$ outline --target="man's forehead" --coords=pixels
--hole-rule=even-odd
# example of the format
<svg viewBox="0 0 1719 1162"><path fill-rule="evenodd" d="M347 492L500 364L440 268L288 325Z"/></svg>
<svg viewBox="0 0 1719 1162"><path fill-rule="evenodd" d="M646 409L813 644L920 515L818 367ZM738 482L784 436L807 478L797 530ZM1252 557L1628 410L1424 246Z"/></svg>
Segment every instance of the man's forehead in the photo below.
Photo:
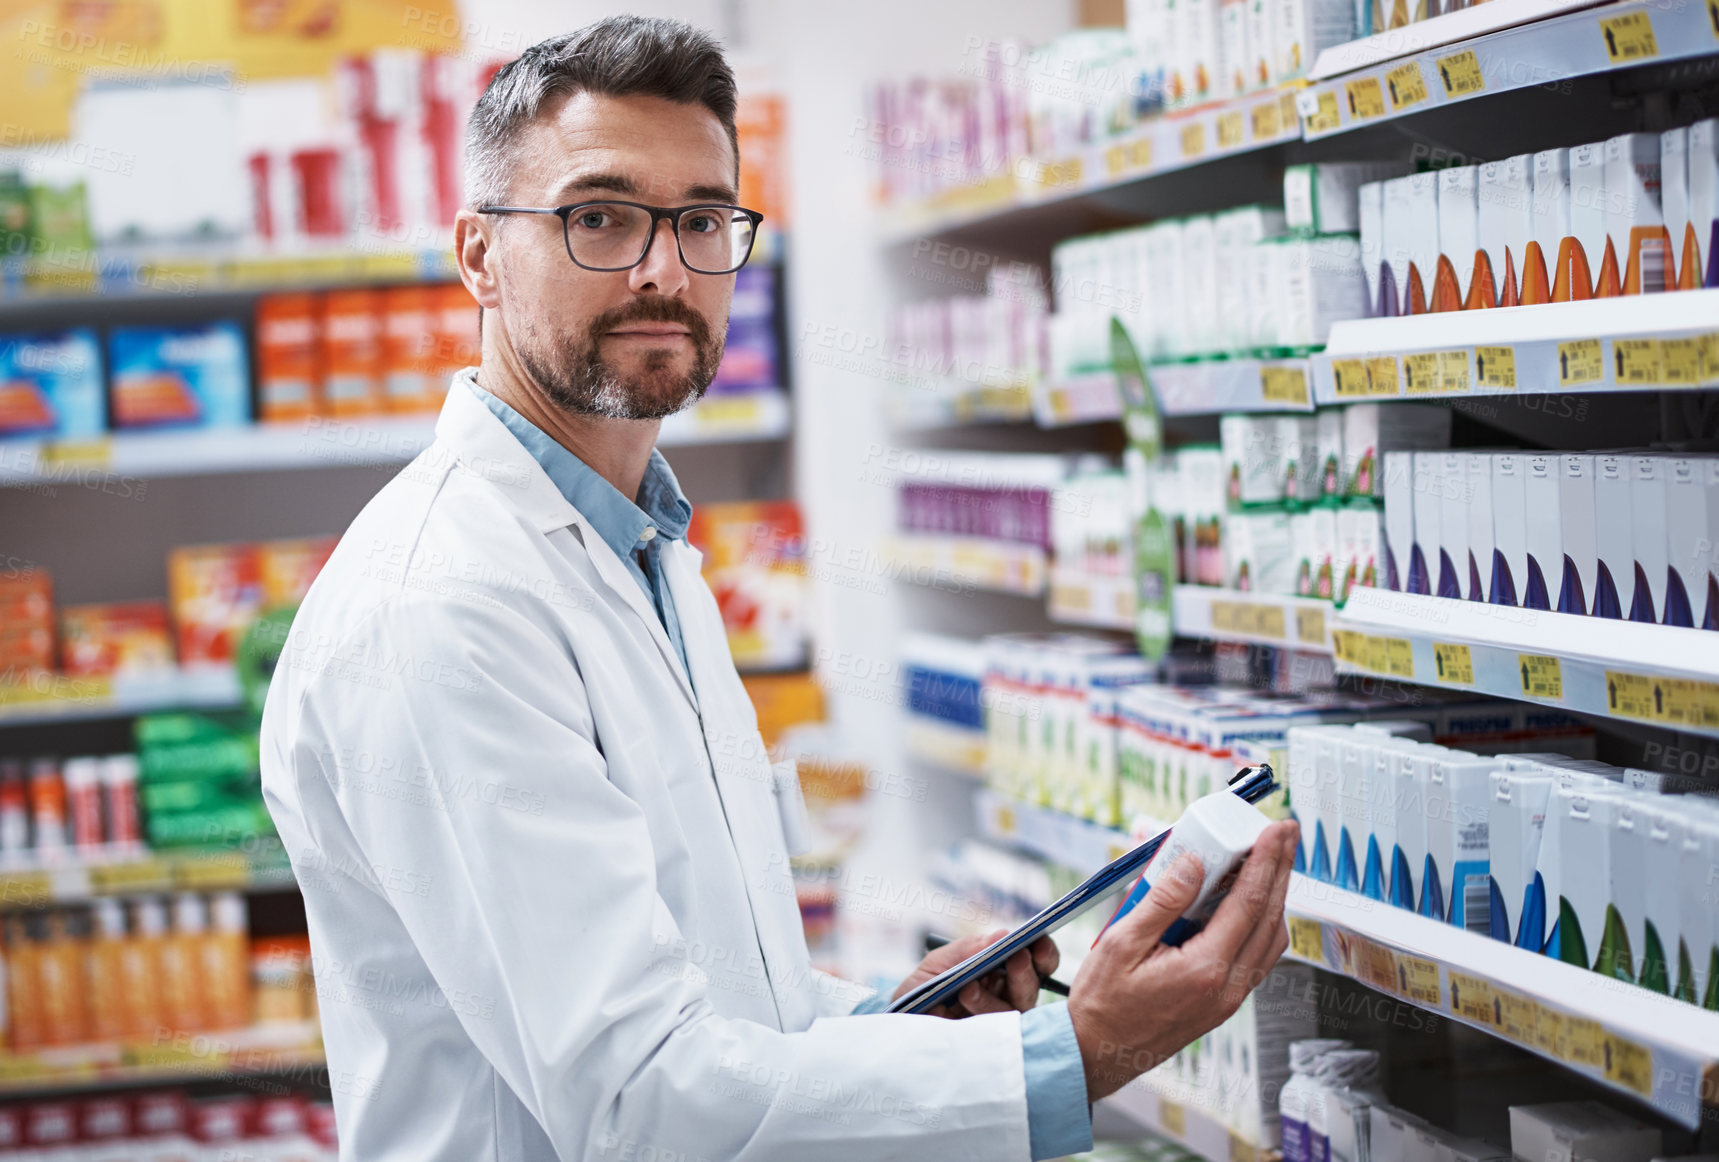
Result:
<svg viewBox="0 0 1719 1162"><path fill-rule="evenodd" d="M731 201L735 195L736 158L726 130L713 112L701 104L684 104L646 96L613 97L575 92L546 109L524 134L524 178L547 193L609 193L634 197Z"/></svg>

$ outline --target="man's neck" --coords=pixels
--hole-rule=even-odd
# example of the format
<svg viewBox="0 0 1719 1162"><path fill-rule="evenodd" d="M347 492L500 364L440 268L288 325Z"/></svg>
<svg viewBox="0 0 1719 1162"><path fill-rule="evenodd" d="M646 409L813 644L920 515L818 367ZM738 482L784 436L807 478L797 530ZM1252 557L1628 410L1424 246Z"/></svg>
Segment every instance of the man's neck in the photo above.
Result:
<svg viewBox="0 0 1719 1162"><path fill-rule="evenodd" d="M661 420L631 420L571 414L553 403L518 362L512 351L490 341L486 332L479 384L594 470L628 499L636 501L660 427Z"/></svg>

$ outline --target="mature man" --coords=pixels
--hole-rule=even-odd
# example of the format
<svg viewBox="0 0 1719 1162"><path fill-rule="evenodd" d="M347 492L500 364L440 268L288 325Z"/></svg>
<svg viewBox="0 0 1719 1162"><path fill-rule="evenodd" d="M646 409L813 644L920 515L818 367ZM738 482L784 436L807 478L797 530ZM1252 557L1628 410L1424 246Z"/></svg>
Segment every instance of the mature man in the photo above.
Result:
<svg viewBox="0 0 1719 1162"><path fill-rule="evenodd" d="M685 25L622 17L535 46L498 74L472 115L468 136L469 205L455 228L461 275L483 310L482 366L455 377L431 447L379 493L349 529L298 615L270 691L263 727L264 792L304 888L343 1158L361 1160L1044 1158L1087 1147L1089 1104L1225 1018L1281 952L1293 824L1268 831L1211 927L1177 950L1157 938L1192 896L1184 865L1092 951L1066 1004L1035 1008L1036 971L1056 965L1050 943L1016 957L1002 979L968 989L943 1019L882 1014L882 1003L810 969L788 869L782 812L798 794L768 763L696 552L683 541L691 509L654 444L660 421L700 396L718 365L736 271L747 259L758 215L736 206L735 83L715 43ZM904 989L982 946L968 939L927 958Z"/></svg>

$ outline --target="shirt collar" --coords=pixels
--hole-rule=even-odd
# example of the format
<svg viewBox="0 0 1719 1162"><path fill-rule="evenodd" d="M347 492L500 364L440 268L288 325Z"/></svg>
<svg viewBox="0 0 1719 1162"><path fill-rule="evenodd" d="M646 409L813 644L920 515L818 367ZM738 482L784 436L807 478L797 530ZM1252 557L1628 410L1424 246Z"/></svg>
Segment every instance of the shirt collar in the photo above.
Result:
<svg viewBox="0 0 1719 1162"><path fill-rule="evenodd" d="M653 448L635 504L583 461L498 398L477 384L476 369L465 369L457 378L492 411L532 456L570 504L577 509L622 560L647 543L646 529L655 529L650 538L665 536L676 540L684 538L693 511L664 456Z"/></svg>

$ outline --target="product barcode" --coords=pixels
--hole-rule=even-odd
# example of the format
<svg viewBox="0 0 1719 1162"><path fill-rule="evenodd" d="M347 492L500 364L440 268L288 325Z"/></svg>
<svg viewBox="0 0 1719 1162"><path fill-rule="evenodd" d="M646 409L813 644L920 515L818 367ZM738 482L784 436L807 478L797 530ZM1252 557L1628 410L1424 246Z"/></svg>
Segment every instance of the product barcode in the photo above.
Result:
<svg viewBox="0 0 1719 1162"><path fill-rule="evenodd" d="M1463 890L1464 926L1466 930L1484 935L1490 932L1490 888L1488 876L1467 876Z"/></svg>
<svg viewBox="0 0 1719 1162"><path fill-rule="evenodd" d="M1665 284L1665 272L1667 253L1664 239L1660 237L1649 237L1642 240L1640 252L1640 280L1639 285L1641 293L1655 293L1670 289Z"/></svg>

